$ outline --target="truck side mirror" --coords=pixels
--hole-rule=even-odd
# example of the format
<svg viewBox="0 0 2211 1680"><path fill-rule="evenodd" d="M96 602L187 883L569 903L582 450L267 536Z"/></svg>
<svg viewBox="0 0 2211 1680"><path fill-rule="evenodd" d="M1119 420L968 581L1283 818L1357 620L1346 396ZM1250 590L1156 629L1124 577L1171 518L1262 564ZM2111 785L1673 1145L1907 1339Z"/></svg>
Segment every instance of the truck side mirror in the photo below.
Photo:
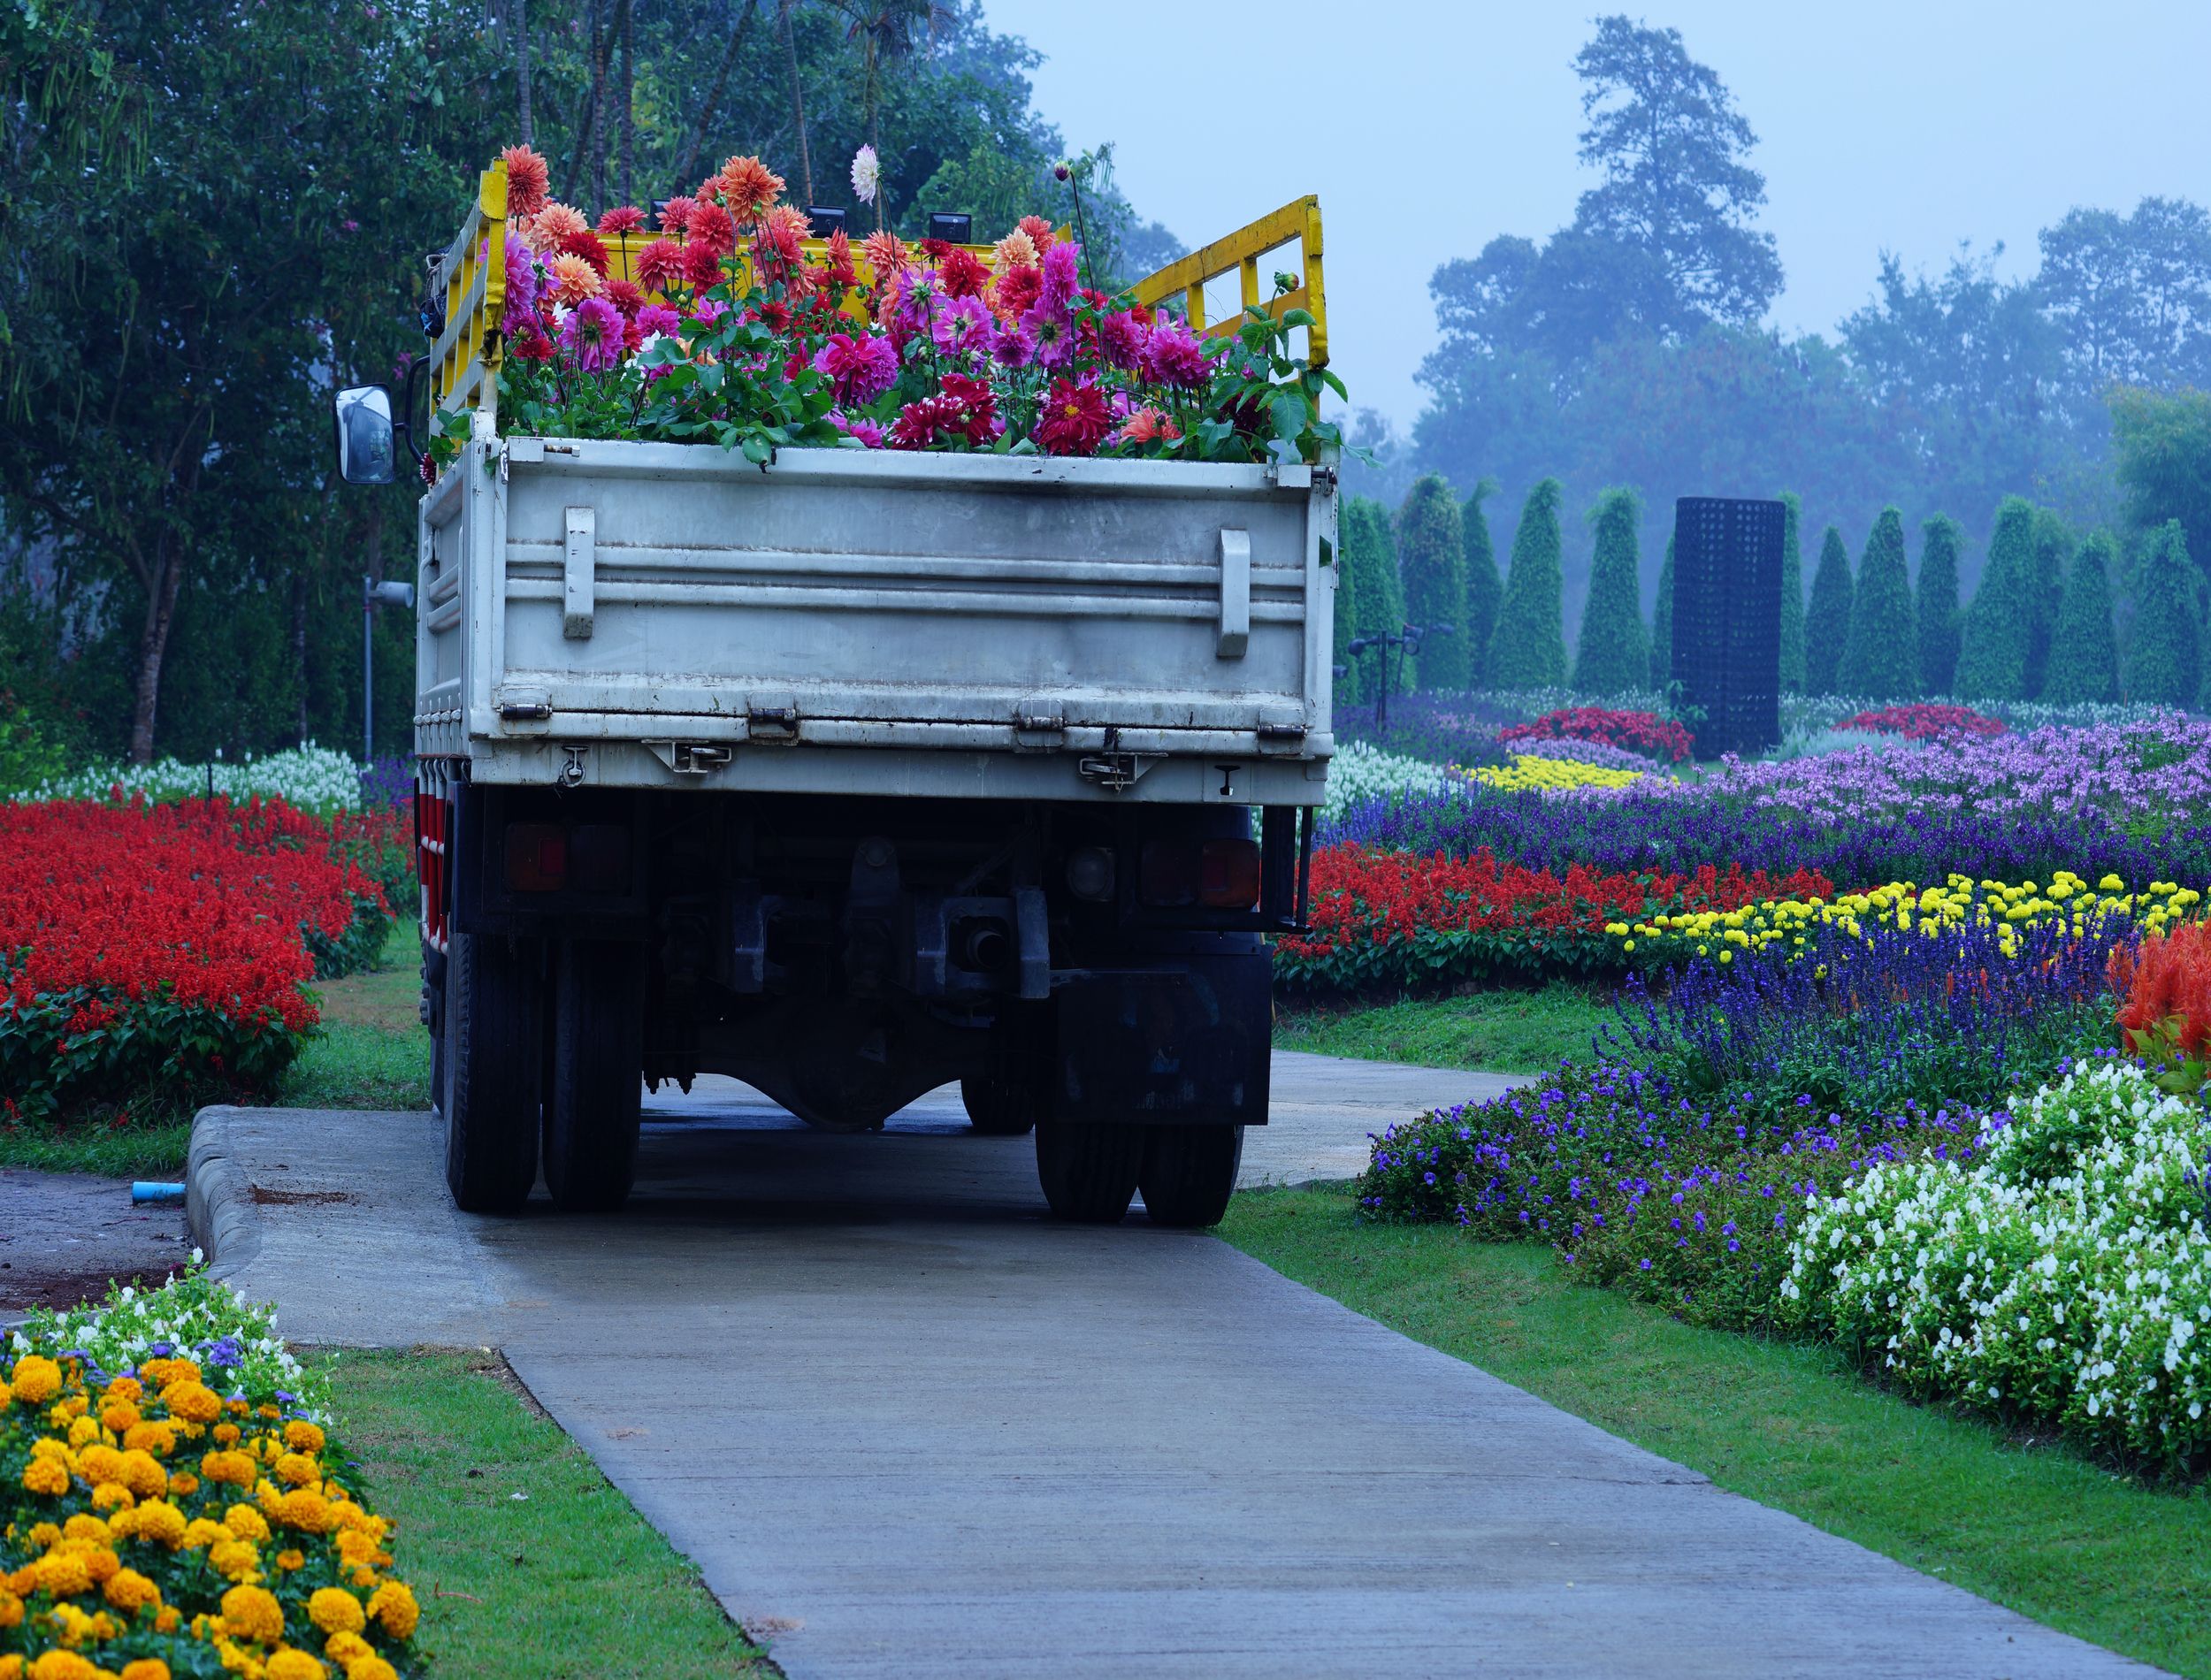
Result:
<svg viewBox="0 0 2211 1680"><path fill-rule="evenodd" d="M394 429L389 393L383 386L371 386L340 390L334 400L337 462L341 480L353 485L384 485L394 482Z"/></svg>

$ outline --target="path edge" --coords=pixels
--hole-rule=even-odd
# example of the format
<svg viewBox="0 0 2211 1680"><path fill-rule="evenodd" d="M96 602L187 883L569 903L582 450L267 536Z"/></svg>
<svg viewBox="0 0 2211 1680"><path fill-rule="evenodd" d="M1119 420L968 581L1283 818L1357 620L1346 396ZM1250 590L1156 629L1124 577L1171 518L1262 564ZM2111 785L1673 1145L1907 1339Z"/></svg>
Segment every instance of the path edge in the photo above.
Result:
<svg viewBox="0 0 2211 1680"><path fill-rule="evenodd" d="M259 1255L263 1240L261 1222L252 1205L247 1178L239 1165L231 1132L243 1111L229 1105L214 1105L199 1110L193 1119L185 1180L187 1226L195 1244L203 1251L209 1278L222 1281L246 1267Z"/></svg>

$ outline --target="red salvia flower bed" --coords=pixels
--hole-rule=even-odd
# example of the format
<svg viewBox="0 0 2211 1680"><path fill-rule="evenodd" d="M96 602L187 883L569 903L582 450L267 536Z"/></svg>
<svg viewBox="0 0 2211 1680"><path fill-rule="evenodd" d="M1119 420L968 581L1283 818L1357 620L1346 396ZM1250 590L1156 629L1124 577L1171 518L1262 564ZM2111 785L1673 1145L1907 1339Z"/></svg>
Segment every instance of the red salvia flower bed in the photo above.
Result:
<svg viewBox="0 0 2211 1680"><path fill-rule="evenodd" d="M1528 723L1501 728L1496 737L1502 745L1518 740L1565 738L1595 742L1647 754L1663 761L1679 762L1689 758L1693 745L1689 733L1681 723L1658 718L1655 714L1597 706L1578 706L1552 711Z"/></svg>
<svg viewBox="0 0 2211 1680"><path fill-rule="evenodd" d="M2211 1058L2211 924L2194 922L2146 935L2138 949L2123 946L2113 951L2108 972L2120 999L2116 1019L2130 1050L2153 1060L2174 1055L2199 1061Z"/></svg>
<svg viewBox="0 0 2211 1680"><path fill-rule="evenodd" d="M1763 898L1832 897L1833 883L1815 870L1779 877L1734 868L1628 875L1573 867L1562 876L1499 861L1485 849L1464 859L1340 845L1323 849L1313 857L1310 936L1283 938L1275 945L1274 974L1290 987L1350 990L1482 980L1501 974L1528 976L1610 970L1619 964L1619 942L1603 934L1606 923L1702 910L1731 910Z"/></svg>
<svg viewBox="0 0 2211 1680"><path fill-rule="evenodd" d="M1834 729L1894 734L1916 741L1956 737L1989 737L2006 733L2007 726L2001 720L1986 717L1965 706L1919 703L1892 706L1856 714L1838 722Z"/></svg>
<svg viewBox="0 0 2211 1680"><path fill-rule="evenodd" d="M264 1092L296 1054L317 1014L302 987L317 970L340 971L384 931L374 882L336 852L329 827L278 801L233 806L220 799L157 806L81 802L0 806L0 1121L43 1117L83 1104L191 1099L211 1091Z"/></svg>

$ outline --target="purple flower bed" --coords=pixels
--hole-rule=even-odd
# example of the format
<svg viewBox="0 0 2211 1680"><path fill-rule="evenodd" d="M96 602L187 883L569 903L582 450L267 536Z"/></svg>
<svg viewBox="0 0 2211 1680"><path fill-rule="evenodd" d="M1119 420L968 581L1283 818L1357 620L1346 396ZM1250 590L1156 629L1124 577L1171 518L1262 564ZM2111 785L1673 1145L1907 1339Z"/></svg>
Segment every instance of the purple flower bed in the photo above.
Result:
<svg viewBox="0 0 2211 1680"><path fill-rule="evenodd" d="M1604 743L1569 738L1525 738L1508 744L1505 750L1511 753L1647 774L1656 768L1651 757Z"/></svg>
<svg viewBox="0 0 2211 1680"><path fill-rule="evenodd" d="M2008 881L2043 880L2067 867L2092 881L2111 873L2137 887L2160 878L2194 883L2211 879L2211 823L2196 815L2167 822L2140 819L2123 825L2093 806L2061 814L2025 808L2004 812L1909 808L1839 820L1781 808L1692 797L1656 776L1613 794L1551 796L1475 788L1461 793L1361 802L1322 827L1320 843L1363 844L1464 857L1486 847L1502 859L1562 873L1577 862L1610 872L1685 871L1704 865L1781 873L1817 868L1847 890L1901 880L1937 882L1952 872Z"/></svg>
<svg viewBox="0 0 2211 1680"><path fill-rule="evenodd" d="M359 772L363 809L371 811L409 807L416 792L413 760L410 755L379 759Z"/></svg>

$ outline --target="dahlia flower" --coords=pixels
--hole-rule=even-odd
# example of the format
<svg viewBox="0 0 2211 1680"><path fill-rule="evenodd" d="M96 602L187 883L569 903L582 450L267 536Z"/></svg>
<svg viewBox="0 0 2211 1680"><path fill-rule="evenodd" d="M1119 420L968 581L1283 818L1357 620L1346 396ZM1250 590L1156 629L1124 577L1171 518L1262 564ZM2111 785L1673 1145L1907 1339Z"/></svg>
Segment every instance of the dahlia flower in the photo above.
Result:
<svg viewBox="0 0 2211 1680"><path fill-rule="evenodd" d="M601 297L585 297L576 307L561 327L562 346L582 370L588 372L606 371L619 365L624 346L624 324L619 311Z"/></svg>
<svg viewBox="0 0 2211 1680"><path fill-rule="evenodd" d="M1210 368L1201 341L1182 323L1165 319L1153 328L1145 341L1142 362L1144 376L1153 382L1179 386L1190 386L1204 383Z"/></svg>
<svg viewBox="0 0 2211 1680"><path fill-rule="evenodd" d="M848 416L841 410L831 410L829 419L845 433L857 439L868 448L879 449L884 447L884 435L882 426L864 417Z"/></svg>
<svg viewBox="0 0 2211 1680"><path fill-rule="evenodd" d="M871 401L896 382L899 370L897 355L888 340L868 334L838 333L830 338L815 355L812 366L833 383L840 406L861 406Z"/></svg>
<svg viewBox="0 0 2211 1680"><path fill-rule="evenodd" d="M945 294L955 299L979 295L991 278L991 271L975 254L955 245L948 249L938 263L939 279Z"/></svg>
<svg viewBox="0 0 2211 1680"><path fill-rule="evenodd" d="M1022 317L1022 324L1033 340L1035 361L1045 368L1064 366L1075 355L1074 319L1064 307L1053 309L1042 298Z"/></svg>
<svg viewBox="0 0 2211 1680"><path fill-rule="evenodd" d="M1048 302L1052 308L1062 309L1069 305L1076 294L1079 283L1079 248L1070 241L1054 245L1044 253L1042 263L1042 287L1039 302Z"/></svg>
<svg viewBox="0 0 2211 1680"><path fill-rule="evenodd" d="M1042 271L1035 265L1020 265L1002 271L995 277L991 291L991 302L998 314L1009 321L1024 315L1037 302L1042 288Z"/></svg>
<svg viewBox="0 0 2211 1680"><path fill-rule="evenodd" d="M547 204L550 172L546 159L526 145L505 148L501 155L508 172L508 215L518 218L534 216Z"/></svg>
<svg viewBox="0 0 2211 1680"><path fill-rule="evenodd" d="M549 362L554 355L554 347L540 325L533 321L517 330L506 332L508 352L524 361Z"/></svg>
<svg viewBox="0 0 2211 1680"><path fill-rule="evenodd" d="M1076 384L1063 378L1054 379L1037 423L1036 440L1046 452L1057 454L1090 454L1113 429L1113 419L1103 393L1094 381L1086 378Z"/></svg>
<svg viewBox="0 0 2211 1680"><path fill-rule="evenodd" d="M647 335L677 336L681 326L681 318L677 310L664 304L646 302L637 312L635 323Z"/></svg>
<svg viewBox="0 0 2211 1680"><path fill-rule="evenodd" d="M895 234L884 230L867 236L862 241L861 251L870 266L873 276L879 287L890 276L901 271L908 266L910 260L907 248Z"/></svg>
<svg viewBox="0 0 2211 1680"><path fill-rule="evenodd" d="M591 264L603 279L610 271L610 255L598 235L588 228L563 236L557 248L562 252L581 257Z"/></svg>
<svg viewBox="0 0 2211 1680"><path fill-rule="evenodd" d="M998 334L993 350L996 360L1007 369L1019 369L1031 364L1036 361L1037 346L1035 332L1022 320L1016 319L1005 323Z"/></svg>
<svg viewBox="0 0 2211 1680"><path fill-rule="evenodd" d="M582 256L563 253L553 257L548 266L549 294L556 303L572 305L586 298L597 298L603 289L604 282L600 271Z"/></svg>
<svg viewBox="0 0 2211 1680"><path fill-rule="evenodd" d="M641 289L632 281L618 279L608 283L603 294L627 318L634 318L645 301Z"/></svg>
<svg viewBox="0 0 2211 1680"><path fill-rule="evenodd" d="M879 158L873 145L863 144L854 155L850 172L852 185L856 197L863 205L875 203L879 189L882 172Z"/></svg>
<svg viewBox="0 0 2211 1680"><path fill-rule="evenodd" d="M635 260L635 270L640 283L650 290L663 291L683 274L684 248L669 239L658 239L645 247Z"/></svg>
<svg viewBox="0 0 2211 1680"><path fill-rule="evenodd" d="M928 448L944 437L964 433L968 419L964 407L957 399L939 394L907 404L897 415L886 440L891 448L912 450Z"/></svg>
<svg viewBox="0 0 2211 1680"><path fill-rule="evenodd" d="M774 204L786 184L754 156L739 156L729 158L712 179L738 223L753 222Z"/></svg>
<svg viewBox="0 0 2211 1680"><path fill-rule="evenodd" d="M967 352L986 356L993 351L998 335L996 319L980 299L970 295L951 298L936 312L930 325L931 338L940 352Z"/></svg>
<svg viewBox="0 0 2211 1680"><path fill-rule="evenodd" d="M1006 429L996 410L996 394L987 380L947 374L942 383L942 395L959 404L963 415L962 434L969 444L979 447L992 441Z"/></svg>
<svg viewBox="0 0 2211 1680"><path fill-rule="evenodd" d="M660 230L664 233L675 233L680 237L686 232L690 216L696 207L696 200L689 195L679 195L666 200L661 206L658 218Z"/></svg>
<svg viewBox="0 0 2211 1680"><path fill-rule="evenodd" d="M1174 421L1157 408L1147 406L1136 409L1122 426L1120 434L1122 441L1129 443L1145 443L1179 439L1182 434Z"/></svg>
<svg viewBox="0 0 2211 1680"><path fill-rule="evenodd" d="M1106 360L1113 366L1125 370L1135 370L1141 364L1149 336L1144 325L1133 312L1123 310L1106 315L1099 322L1098 332L1101 351Z"/></svg>
<svg viewBox="0 0 2211 1680"><path fill-rule="evenodd" d="M844 229L840 226L832 231L825 243L822 279L830 285L847 286L856 284L857 279L851 242Z"/></svg>
<svg viewBox="0 0 2211 1680"><path fill-rule="evenodd" d="M993 267L1000 274L1014 267L1034 267L1039 261L1039 254L1033 241L1026 233L1018 228L997 242L993 251Z"/></svg>
<svg viewBox="0 0 2211 1680"><path fill-rule="evenodd" d="M734 250L737 241L737 224L730 210L710 200L701 200L694 202L686 219L685 230L691 244L703 246L717 255L725 255Z"/></svg>
<svg viewBox="0 0 2211 1680"><path fill-rule="evenodd" d="M1028 237L1036 251L1041 254L1050 249L1055 242L1056 234L1051 225L1044 218L1033 215L1022 217L1017 225L1017 231Z"/></svg>
<svg viewBox="0 0 2211 1680"><path fill-rule="evenodd" d="M679 261L683 278L694 290L703 291L720 284L727 278L723 267L724 251L719 251L711 245L694 239L683 248Z"/></svg>
<svg viewBox="0 0 2211 1680"><path fill-rule="evenodd" d="M533 249L543 255L554 253L570 235L588 232L588 224L578 210L557 202L549 202L530 218L525 234Z"/></svg>

